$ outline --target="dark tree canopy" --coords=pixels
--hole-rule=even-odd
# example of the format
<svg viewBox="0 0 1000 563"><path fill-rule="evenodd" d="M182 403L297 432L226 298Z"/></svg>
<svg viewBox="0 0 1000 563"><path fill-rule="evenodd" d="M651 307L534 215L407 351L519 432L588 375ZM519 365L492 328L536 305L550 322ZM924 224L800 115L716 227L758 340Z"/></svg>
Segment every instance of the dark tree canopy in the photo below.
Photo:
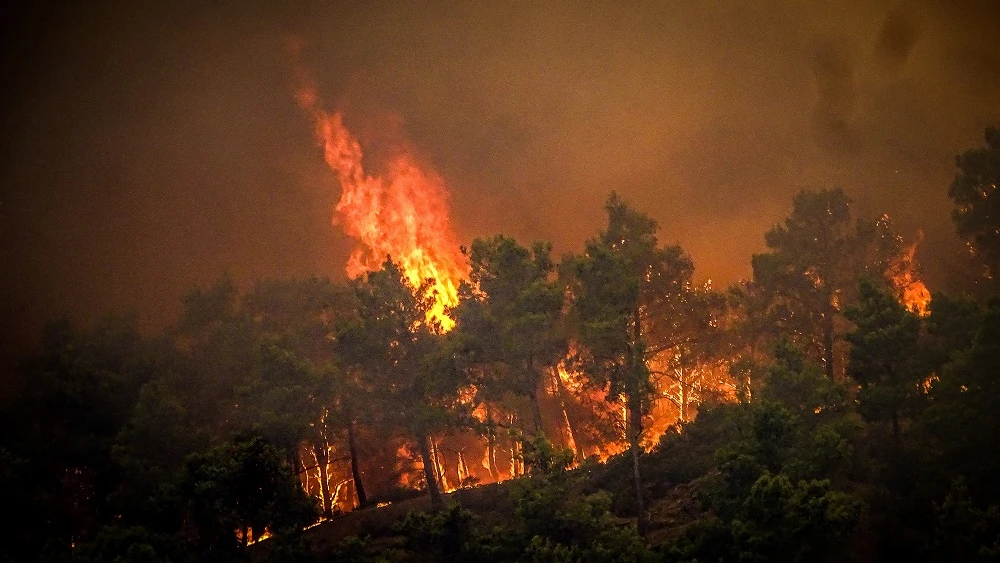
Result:
<svg viewBox="0 0 1000 563"><path fill-rule="evenodd" d="M223 559L252 540L264 534L299 529L315 520L316 507L313 501L305 494L281 452L259 436L248 436L239 438L231 444L220 445L205 453L191 456L186 463L181 493L197 532L197 541L206 551L206 555L215 555ZM240 537L234 537L233 530L240 531Z"/></svg>
<svg viewBox="0 0 1000 563"><path fill-rule="evenodd" d="M538 394L546 376L565 356L566 340L562 326L563 290L553 278L555 266L550 257L551 247L537 242L530 251L511 238L499 235L490 239L477 239L467 251L470 262L470 279L460 287L460 304L455 310L456 329L466 353L466 359L480 370L478 391L493 398L501 398L507 393L528 398L531 406L534 432L543 432Z"/></svg>
<svg viewBox="0 0 1000 563"><path fill-rule="evenodd" d="M904 249L888 218L856 220L850 199L840 189L798 193L788 218L765 235L768 251L753 257L754 278L722 292L693 281L694 264L679 246L660 243L656 222L611 193L605 229L557 266L545 242L527 247L503 235L471 243L469 280L461 286L451 331L431 317L433 279L415 288L391 257L378 270L342 284L319 278L261 281L244 292L229 278L187 295L177 324L156 335L143 335L129 318L105 319L84 330L60 320L44 330L41 350L19 365L20 384L0 407L0 489L10 524L0 547L0 561L114 562L449 561L988 561L1000 554L1000 414L1000 299L935 293L928 311L908 309L896 277L914 280L913 246ZM982 179L988 166L971 151L962 173ZM332 545L326 540L358 525L364 535ZM513 482L448 493L487 478L491 483L511 478Z"/></svg>
<svg viewBox="0 0 1000 563"><path fill-rule="evenodd" d="M956 206L952 213L959 235L968 240L971 250L982 259L986 269L986 275L995 284L1000 277L1000 194L997 189L1000 184L1000 127L987 127L985 131L985 146L968 150L956 157L957 174L948 191L949 196Z"/></svg>
<svg viewBox="0 0 1000 563"><path fill-rule="evenodd" d="M646 215L631 208L613 192L605 205L608 216L607 229L586 244L584 255L569 260L573 314L577 324L576 336L582 346L581 365L588 376L607 386L609 401L624 397L627 413L626 435L633 462L633 473L640 532L644 526L645 518L639 461L644 415L648 408L652 389L648 362L654 339L663 335L663 325L655 321L658 312L662 315L688 286L694 265L678 246L660 247L656 235L657 223Z"/></svg>
<svg viewBox="0 0 1000 563"><path fill-rule="evenodd" d="M420 288L412 287L398 265L388 258L381 269L354 283L358 304L358 315L342 332L340 345L345 352L345 360L350 368L358 368L367 408L376 408L383 418L381 423L400 428L414 441L422 459L425 484L435 504L440 506L441 502L429 441L431 433L460 424L467 419L464 406L459 402L459 393L464 384L463 375L455 362L450 341L440 333L440 326L427 315L432 303L429 293L430 281Z"/></svg>
<svg viewBox="0 0 1000 563"><path fill-rule="evenodd" d="M768 301L766 312L771 322L804 346L811 355L822 362L828 377L832 378L838 374L837 345L843 331L840 320L843 309L856 299L856 285L859 277L883 280L891 259L900 251L901 239L892 230L888 219L884 217L876 221L854 220L851 211L852 203L842 189L801 191L794 197L792 213L782 225L777 225L765 234L765 242L770 251L752 256L754 281Z"/></svg>
<svg viewBox="0 0 1000 563"><path fill-rule="evenodd" d="M846 336L851 345L847 372L861 387L859 397L862 413L873 420L891 420L894 436L899 434L900 416L914 407L921 394L921 384L927 376L927 362L920 340L921 323L919 317L909 311L892 296L881 290L871 282L864 279L860 286L859 302L845 313L855 325L855 329Z"/></svg>

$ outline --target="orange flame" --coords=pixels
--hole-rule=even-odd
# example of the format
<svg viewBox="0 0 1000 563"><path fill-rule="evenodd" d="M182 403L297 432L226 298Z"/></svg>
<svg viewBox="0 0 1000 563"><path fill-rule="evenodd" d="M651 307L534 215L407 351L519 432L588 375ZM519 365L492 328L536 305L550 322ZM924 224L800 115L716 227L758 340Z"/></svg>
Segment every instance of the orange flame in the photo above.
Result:
<svg viewBox="0 0 1000 563"><path fill-rule="evenodd" d="M457 287L465 275L466 267L450 223L447 190L441 175L422 165L405 149L385 163L383 175L373 175L364 172L363 152L359 142L345 126L341 112L330 113L320 107L318 94L305 73L300 71L300 85L296 94L297 103L315 120L318 143L323 147L326 164L336 175L342 189L342 195L335 208L333 223L341 225L347 234L359 241L360 247L354 250L346 266L347 274L353 278L380 268L388 255L397 261L414 288L432 278L433 305L428 317L440 322L443 330L448 330L455 324L447 315L447 309L458 303Z"/></svg>
<svg viewBox="0 0 1000 563"><path fill-rule="evenodd" d="M891 264L887 273L891 279L899 300L907 309L921 316L926 316L930 313L931 293L916 273L915 260L914 256L923 236L921 231L914 243L906 247L896 259Z"/></svg>

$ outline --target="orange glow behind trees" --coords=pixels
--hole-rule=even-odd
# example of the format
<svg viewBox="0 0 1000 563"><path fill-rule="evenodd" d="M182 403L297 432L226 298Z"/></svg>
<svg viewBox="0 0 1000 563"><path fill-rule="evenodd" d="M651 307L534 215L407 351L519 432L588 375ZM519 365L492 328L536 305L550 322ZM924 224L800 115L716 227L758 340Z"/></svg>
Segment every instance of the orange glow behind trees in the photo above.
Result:
<svg viewBox="0 0 1000 563"><path fill-rule="evenodd" d="M413 154L407 146L395 146L390 156L375 162L366 159L359 139L345 126L343 113L323 108L319 95L307 72L299 67L296 101L314 122L316 139L329 169L334 173L342 191L332 221L359 243L346 264L347 275L355 278L380 269L388 255L399 265L409 282L417 288L430 278L434 304L426 316L446 332L456 325L447 313L458 304L460 283L469 277L469 268L457 242L450 221L447 189L442 177ZM551 380L537 386L544 404L544 424L538 423L536 431L547 425L557 444L575 452L577 463L592 455L604 460L628 448L625 429L629 419L620 402L605 399L609 389L584 385L582 376L562 362L551 370ZM479 404L473 408L479 422L491 427L504 426L510 436L430 435L432 474L440 489L447 493L468 483L500 481L518 476L524 472L517 429L524 414L517 405ZM674 423L691 421L704 393L725 401L735 400L734 385L729 376L729 357L701 359L679 367L665 356L654 360L658 370L677 374L656 382L652 409L640 416L644 420L638 441L648 451ZM916 242L891 259L886 274L901 302L919 315L927 315L930 296L915 268ZM407 465L397 479L404 488L418 488L423 465L409 444L399 444L396 457ZM350 509L355 504L338 493L349 479L344 468L325 479L337 483L332 501L342 509ZM323 480L318 471L314 480Z"/></svg>

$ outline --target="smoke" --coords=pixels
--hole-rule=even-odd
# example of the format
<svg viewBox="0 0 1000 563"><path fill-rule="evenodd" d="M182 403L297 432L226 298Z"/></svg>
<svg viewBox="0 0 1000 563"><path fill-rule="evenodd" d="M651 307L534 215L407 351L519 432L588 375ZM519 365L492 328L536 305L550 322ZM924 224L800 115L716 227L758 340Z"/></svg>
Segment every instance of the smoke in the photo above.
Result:
<svg viewBox="0 0 1000 563"><path fill-rule="evenodd" d="M919 12L911 6L908 11L899 5L886 13L873 37L840 34L834 39L821 40L814 48L811 67L818 97L813 114L813 123L818 141L825 149L840 156L855 156L867 148L864 143L871 140L871 132L867 126L872 119L879 118L868 113L875 108L862 107L871 100L859 100L862 95L875 93L872 89L893 82L902 71L919 39Z"/></svg>
<svg viewBox="0 0 1000 563"><path fill-rule="evenodd" d="M856 104L856 79L855 56L848 45L831 41L819 46L813 58L812 69L815 79L819 98L814 113L814 123L819 141L827 149L840 153L855 153L859 147L859 139L852 123L855 118Z"/></svg>
<svg viewBox="0 0 1000 563"><path fill-rule="evenodd" d="M919 29L916 16L906 12L901 8L896 8L885 17L879 33L874 55L879 65L887 71L894 71L904 64L912 51L919 37Z"/></svg>
<svg viewBox="0 0 1000 563"><path fill-rule="evenodd" d="M258 2L251 11L219 3L170 5L136 2L105 10L96 4L45 6L3 19L5 93L0 193L0 288L5 350L24 350L37 336L42 320L65 312L87 319L109 309L137 309L147 327L170 323L186 290L229 271L242 282L268 276L340 275L354 244L328 222L338 198L315 146L313 124L297 109L284 42L290 33L309 41L303 55L324 101L344 111L346 125L361 139L384 139L404 130L421 161L431 163L449 187L458 242L496 233L553 241L557 253L577 249L602 226L602 201L612 189L660 221L662 241L678 242L694 257L698 276L722 285L749 274L749 255L762 247L762 233L789 213L791 194L803 187L843 186L869 214L889 213L905 229L925 228L924 254L943 257L958 249L947 212L954 154L980 143L985 124L1000 122L1000 4L992 0L833 3L764 0L744 3L529 4L479 3L463 5ZM929 258L924 266L932 290L941 276ZM385 159L373 146L366 171Z"/></svg>

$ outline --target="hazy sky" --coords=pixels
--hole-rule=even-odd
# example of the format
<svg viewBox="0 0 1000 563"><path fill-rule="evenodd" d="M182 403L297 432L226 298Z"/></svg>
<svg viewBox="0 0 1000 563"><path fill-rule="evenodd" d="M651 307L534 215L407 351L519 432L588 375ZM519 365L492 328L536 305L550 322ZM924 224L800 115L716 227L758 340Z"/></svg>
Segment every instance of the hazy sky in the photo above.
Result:
<svg viewBox="0 0 1000 563"><path fill-rule="evenodd" d="M183 292L229 271L243 284L262 277L340 275L351 244L329 221L340 190L316 147L310 122L296 107L286 41L293 34L306 42L302 60L313 70L326 105L344 108L346 122L361 138L384 136L386 124L396 124L449 185L454 223L461 242L496 233L553 241L558 252L577 249L602 226L602 202L612 189L660 221L663 241L680 243L694 258L698 278L724 284L749 275L750 254L761 249L763 232L788 214L792 193L803 187L843 187L868 215L888 211L907 234L924 229L926 255L943 256L956 246L946 193L957 152L982 144L983 128L1000 120L1000 1L817 2L765 1L739 2L480 2L461 8L434 3L291 2L147 3L44 5L31 12L3 7L4 75L0 172L0 285L1 345L7 357L36 339L43 320L65 312L85 320L110 310L136 310L145 326L159 327L175 318ZM947 261L927 258L930 282L944 279Z"/></svg>

